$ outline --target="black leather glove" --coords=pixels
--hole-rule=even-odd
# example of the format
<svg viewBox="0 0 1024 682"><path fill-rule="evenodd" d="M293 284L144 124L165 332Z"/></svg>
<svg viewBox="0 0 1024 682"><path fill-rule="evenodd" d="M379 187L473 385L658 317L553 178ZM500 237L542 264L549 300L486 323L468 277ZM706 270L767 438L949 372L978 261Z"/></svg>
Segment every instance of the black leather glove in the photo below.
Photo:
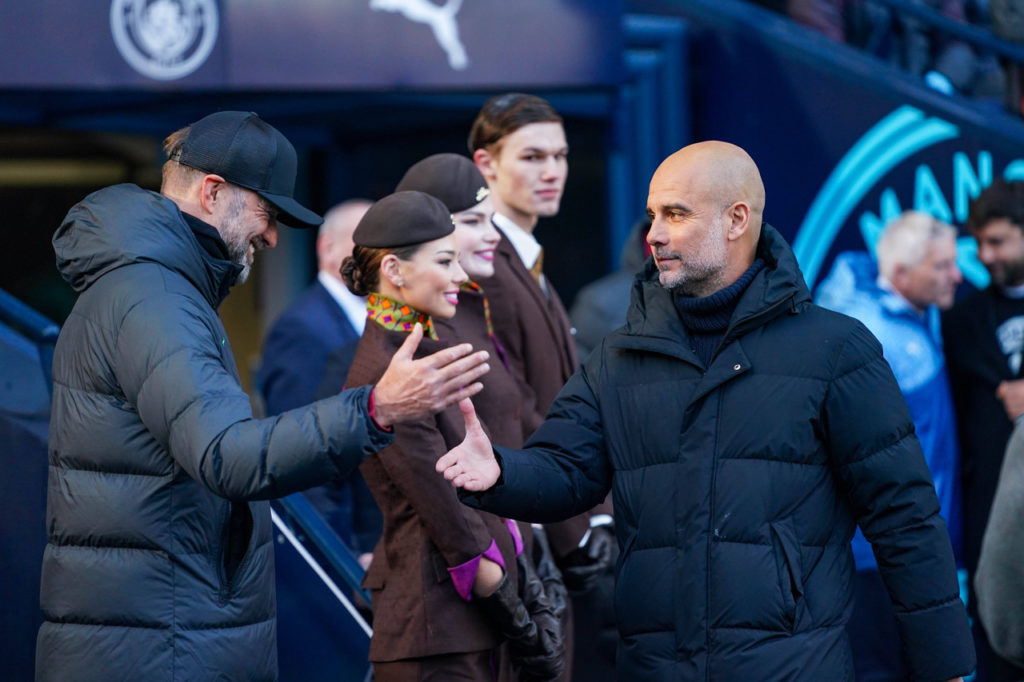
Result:
<svg viewBox="0 0 1024 682"><path fill-rule="evenodd" d="M522 682L542 682L556 679L563 671L565 662L561 628L557 616L550 612L550 608L542 606L546 599L543 593L543 585L530 568L527 561L518 562L521 577L525 566L532 575L531 600L537 609L536 616L528 610L526 602L518 594L517 586L511 582L506 574L496 591L489 596L478 600L481 607L508 643L509 652L514 666L518 668ZM528 584L531 578L520 578Z"/></svg>
<svg viewBox="0 0 1024 682"><path fill-rule="evenodd" d="M566 587L573 592L586 591L593 587L600 575L611 568L617 558L617 542L611 526L598 526L591 528L589 537L584 545L572 551L562 559L560 566Z"/></svg>
<svg viewBox="0 0 1024 682"><path fill-rule="evenodd" d="M542 527L536 526L533 530L533 564L536 575L543 585L545 595L552 610L558 618L563 634L565 630L569 597L561 572L555 562L553 553L547 540L546 534Z"/></svg>

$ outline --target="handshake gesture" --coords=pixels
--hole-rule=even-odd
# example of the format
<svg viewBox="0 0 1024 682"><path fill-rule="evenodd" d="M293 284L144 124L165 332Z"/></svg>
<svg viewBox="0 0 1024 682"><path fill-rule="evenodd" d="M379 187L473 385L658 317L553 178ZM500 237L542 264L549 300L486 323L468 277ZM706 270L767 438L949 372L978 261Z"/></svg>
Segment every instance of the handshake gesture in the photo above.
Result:
<svg viewBox="0 0 1024 682"><path fill-rule="evenodd" d="M471 344L465 343L438 351L426 357L415 359L415 353L424 334L422 326L418 322L395 354L373 391L376 413L373 418L380 426L389 427L396 423L424 418L439 412L456 401L466 399L482 390L483 385L478 379L489 371L488 354L484 351L474 352Z"/></svg>
<svg viewBox="0 0 1024 682"><path fill-rule="evenodd" d="M455 486L471 492L480 492L488 489L496 483L501 473L490 442L483 430L470 398L463 398L458 404L464 418L466 427L466 436L462 443L441 457L436 464L436 470Z"/></svg>

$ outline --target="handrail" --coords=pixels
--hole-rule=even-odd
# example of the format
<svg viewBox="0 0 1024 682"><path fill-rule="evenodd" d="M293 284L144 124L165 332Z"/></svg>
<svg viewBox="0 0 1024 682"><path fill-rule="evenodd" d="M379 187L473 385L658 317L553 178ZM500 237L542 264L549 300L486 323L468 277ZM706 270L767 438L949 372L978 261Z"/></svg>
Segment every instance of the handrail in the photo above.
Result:
<svg viewBox="0 0 1024 682"><path fill-rule="evenodd" d="M17 329L24 334L32 341L39 344L51 344L55 343L60 330L58 325L25 304L4 290L0 289L0 321L5 323Z"/></svg>
<svg viewBox="0 0 1024 682"><path fill-rule="evenodd" d="M899 13L912 16L946 33L977 46L998 54L1018 63L1024 64L1024 47L998 37L990 31L951 19L938 11L909 0L874 0L879 3L885 5Z"/></svg>
<svg viewBox="0 0 1024 682"><path fill-rule="evenodd" d="M303 494L296 493L274 501L286 511L291 521L300 529L322 554L331 567L337 571L347 588L363 597L366 603L370 604L370 595L362 588L361 583L364 572L352 551L346 544L330 527L316 511Z"/></svg>
<svg viewBox="0 0 1024 682"><path fill-rule="evenodd" d="M46 384L47 391L52 395L52 362L54 349L61 327L4 290L0 289L0 323L4 324L23 335L37 347L40 364Z"/></svg>

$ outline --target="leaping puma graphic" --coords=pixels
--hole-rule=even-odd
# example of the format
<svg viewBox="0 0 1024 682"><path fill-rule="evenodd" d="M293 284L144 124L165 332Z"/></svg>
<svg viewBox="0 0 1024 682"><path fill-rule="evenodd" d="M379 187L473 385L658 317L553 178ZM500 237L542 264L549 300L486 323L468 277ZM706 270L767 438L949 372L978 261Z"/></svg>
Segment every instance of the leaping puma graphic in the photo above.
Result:
<svg viewBox="0 0 1024 682"><path fill-rule="evenodd" d="M456 16L462 6L462 0L447 0L443 6L436 5L430 0L370 0L370 8L376 11L399 12L412 22L429 24L436 40L447 55L449 65L456 70L464 70L469 62L466 51L459 38Z"/></svg>

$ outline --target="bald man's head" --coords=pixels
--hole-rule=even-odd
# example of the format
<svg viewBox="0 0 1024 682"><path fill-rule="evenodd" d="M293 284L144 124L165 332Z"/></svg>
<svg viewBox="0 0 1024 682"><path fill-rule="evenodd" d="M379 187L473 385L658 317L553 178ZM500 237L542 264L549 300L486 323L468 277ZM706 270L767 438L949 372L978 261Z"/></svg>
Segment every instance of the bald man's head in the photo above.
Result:
<svg viewBox="0 0 1024 682"><path fill-rule="evenodd" d="M755 163L745 151L731 143L708 141L687 146L665 159L655 172L650 185L647 211L652 220L652 228L647 238L658 264L663 285L689 296L706 296L731 284L753 263L760 231L765 199L764 187Z"/></svg>
<svg viewBox="0 0 1024 682"><path fill-rule="evenodd" d="M352 235L360 220L373 203L367 199L351 199L337 205L326 214L317 236L317 246L318 268L323 271L340 280L340 272L341 264L345 257L351 254L353 247Z"/></svg>

